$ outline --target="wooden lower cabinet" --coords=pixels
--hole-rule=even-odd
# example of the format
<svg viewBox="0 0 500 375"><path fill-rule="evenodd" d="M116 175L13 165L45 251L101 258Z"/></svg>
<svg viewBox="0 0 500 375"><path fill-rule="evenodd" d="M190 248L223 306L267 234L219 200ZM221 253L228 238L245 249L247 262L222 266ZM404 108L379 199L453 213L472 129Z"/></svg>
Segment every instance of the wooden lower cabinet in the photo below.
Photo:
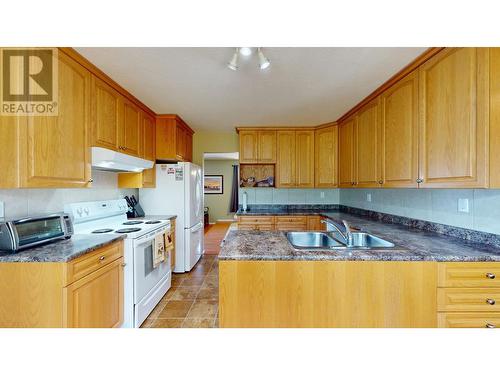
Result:
<svg viewBox="0 0 500 375"><path fill-rule="evenodd" d="M238 218L238 230L255 230L268 231L272 230L287 231L323 230L326 230L325 225L321 223L322 217L318 215L312 216L298 216L294 215L288 216L284 215L274 216L268 216L240 215Z"/></svg>
<svg viewBox="0 0 500 375"><path fill-rule="evenodd" d="M118 327L123 323L123 300L124 296L123 279L123 258L120 258L115 261L86 276L63 289L63 327L80 328L90 328L101 327L105 328Z"/></svg>
<svg viewBox="0 0 500 375"><path fill-rule="evenodd" d="M347 327L437 327L436 302L436 262L373 262L333 261L219 261L219 327L283 327Z"/></svg>
<svg viewBox="0 0 500 375"><path fill-rule="evenodd" d="M500 313L438 313L438 328L493 328L500 327Z"/></svg>
<svg viewBox="0 0 500 375"><path fill-rule="evenodd" d="M66 263L60 262L0 263L0 328L76 328L80 327L97 328L109 328L121 326L123 319L123 300L124 296L123 267L123 240L103 247Z"/></svg>

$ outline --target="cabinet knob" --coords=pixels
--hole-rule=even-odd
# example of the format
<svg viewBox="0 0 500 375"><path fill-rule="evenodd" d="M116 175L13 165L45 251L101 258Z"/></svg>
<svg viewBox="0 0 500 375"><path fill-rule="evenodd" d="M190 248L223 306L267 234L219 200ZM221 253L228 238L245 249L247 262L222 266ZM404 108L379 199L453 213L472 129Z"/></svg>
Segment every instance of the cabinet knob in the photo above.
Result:
<svg viewBox="0 0 500 375"><path fill-rule="evenodd" d="M92 183L94 181L91 177L88 181L90 183Z"/></svg>
<svg viewBox="0 0 500 375"><path fill-rule="evenodd" d="M488 298L487 300L486 298L486 303L488 303L490 305L495 305L496 301L494 299Z"/></svg>
<svg viewBox="0 0 500 375"><path fill-rule="evenodd" d="M490 323L486 323L485 328L496 328L496 326L494 324Z"/></svg>
<svg viewBox="0 0 500 375"><path fill-rule="evenodd" d="M126 265L126 263L122 263L121 266L122 267L124 268Z"/></svg>
<svg viewBox="0 0 500 375"><path fill-rule="evenodd" d="M418 183L422 183L424 180L421 178L417 178L416 181Z"/></svg>
<svg viewBox="0 0 500 375"><path fill-rule="evenodd" d="M378 182L381 186L383 184L383 180L379 180Z"/></svg>
<svg viewBox="0 0 500 375"><path fill-rule="evenodd" d="M491 273L487 272L489 273L486 273L486 277L490 279L495 279L496 275L495 277L495 274Z"/></svg>
<svg viewBox="0 0 500 375"><path fill-rule="evenodd" d="M103 261L105 258L105 256L101 256L99 259L99 261Z"/></svg>

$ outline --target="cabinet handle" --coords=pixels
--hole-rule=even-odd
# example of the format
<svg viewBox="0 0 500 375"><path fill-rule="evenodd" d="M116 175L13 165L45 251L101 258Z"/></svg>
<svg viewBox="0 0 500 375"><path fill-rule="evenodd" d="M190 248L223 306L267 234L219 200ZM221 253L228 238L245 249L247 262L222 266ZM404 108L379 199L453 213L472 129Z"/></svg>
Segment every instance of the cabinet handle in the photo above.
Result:
<svg viewBox="0 0 500 375"><path fill-rule="evenodd" d="M490 305L495 305L496 301L494 299L488 298L487 300L486 298L486 303L488 303Z"/></svg>
<svg viewBox="0 0 500 375"><path fill-rule="evenodd" d="M126 263L122 263L121 266L123 269L126 265Z"/></svg>
<svg viewBox="0 0 500 375"><path fill-rule="evenodd" d="M417 178L416 181L418 183L422 183L424 180L421 178Z"/></svg>
<svg viewBox="0 0 500 375"><path fill-rule="evenodd" d="M99 261L103 261L105 258L105 256L101 256L99 259Z"/></svg>
<svg viewBox="0 0 500 375"><path fill-rule="evenodd" d="M486 323L485 328L496 328L496 326L494 324L490 323Z"/></svg>
<svg viewBox="0 0 500 375"><path fill-rule="evenodd" d="M487 274L486 272L486 277L490 279L495 279L496 275L495 277L495 274L488 272Z"/></svg>

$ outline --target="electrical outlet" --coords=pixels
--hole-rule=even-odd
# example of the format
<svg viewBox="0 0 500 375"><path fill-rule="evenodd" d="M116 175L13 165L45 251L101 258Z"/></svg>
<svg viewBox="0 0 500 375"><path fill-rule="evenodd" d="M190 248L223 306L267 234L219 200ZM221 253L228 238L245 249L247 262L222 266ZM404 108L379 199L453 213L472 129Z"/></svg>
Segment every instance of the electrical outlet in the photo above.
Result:
<svg viewBox="0 0 500 375"><path fill-rule="evenodd" d="M325 198L325 194L322 190L320 193L320 198L323 199Z"/></svg>
<svg viewBox="0 0 500 375"><path fill-rule="evenodd" d="M458 212L468 213L469 211L469 199L465 198L459 198L458 201Z"/></svg>
<svg viewBox="0 0 500 375"><path fill-rule="evenodd" d="M371 193L367 193L366 196L366 200L367 202L371 202L372 201L372 197Z"/></svg>
<svg viewBox="0 0 500 375"><path fill-rule="evenodd" d="M4 202L1 202L0 200L0 218L4 218L5 217L4 208Z"/></svg>

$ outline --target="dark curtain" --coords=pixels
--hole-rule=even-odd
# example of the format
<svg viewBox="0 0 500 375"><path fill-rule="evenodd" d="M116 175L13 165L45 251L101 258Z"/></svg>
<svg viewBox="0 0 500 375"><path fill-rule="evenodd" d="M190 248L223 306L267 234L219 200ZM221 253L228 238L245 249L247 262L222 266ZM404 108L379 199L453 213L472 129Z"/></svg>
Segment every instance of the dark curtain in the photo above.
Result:
<svg viewBox="0 0 500 375"><path fill-rule="evenodd" d="M239 207L239 196L238 192L239 186L239 178L238 165L233 165L233 177L232 184L230 201L229 212L237 212L237 211Z"/></svg>

